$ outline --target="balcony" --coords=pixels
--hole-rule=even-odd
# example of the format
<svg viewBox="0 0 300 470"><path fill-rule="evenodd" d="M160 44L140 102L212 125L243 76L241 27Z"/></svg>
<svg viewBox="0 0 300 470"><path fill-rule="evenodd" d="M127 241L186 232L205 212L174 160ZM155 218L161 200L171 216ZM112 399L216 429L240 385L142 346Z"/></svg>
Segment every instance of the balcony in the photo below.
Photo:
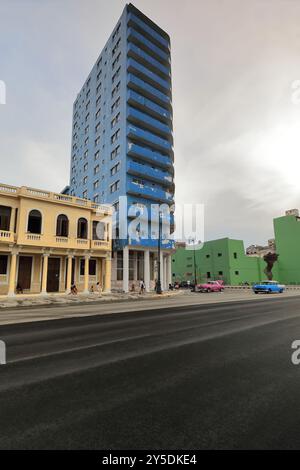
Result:
<svg viewBox="0 0 300 470"><path fill-rule="evenodd" d="M13 243L14 241L15 236L14 232L6 231L4 230L0 230L0 243Z"/></svg>
<svg viewBox="0 0 300 470"><path fill-rule="evenodd" d="M165 155L163 155L148 148L143 147L133 143L128 143L127 154L132 157L138 158L150 163L154 163L159 166L163 168L167 168L171 171L173 167L173 164L171 158Z"/></svg>
<svg viewBox="0 0 300 470"><path fill-rule="evenodd" d="M148 54L143 50L137 46L129 42L127 49L127 56L133 58L147 67L151 69L156 73L166 80L170 81L171 77L171 72L169 68L165 66Z"/></svg>
<svg viewBox="0 0 300 470"><path fill-rule="evenodd" d="M153 117L166 123L170 123L172 116L170 112L164 108L161 107L152 101L139 94L132 90L127 90L127 102L142 111L145 111Z"/></svg>
<svg viewBox="0 0 300 470"><path fill-rule="evenodd" d="M147 53L163 64L170 67L170 55L166 53L156 46L144 36L133 29L133 28L129 27L128 29L127 40L135 44L139 47L143 49Z"/></svg>
<svg viewBox="0 0 300 470"><path fill-rule="evenodd" d="M127 69L129 73L132 73L143 81L148 83L155 88L159 89L163 93L169 96L171 95L171 86L170 82L165 80L155 73L135 60L130 57L127 61Z"/></svg>
<svg viewBox="0 0 300 470"><path fill-rule="evenodd" d="M162 36L149 25L132 13L129 13L127 18L127 22L128 26L137 27L137 29L141 30L153 41L158 45L156 46L163 48L167 53L170 49L170 43L167 39Z"/></svg>
<svg viewBox="0 0 300 470"><path fill-rule="evenodd" d="M91 249L94 250L110 250L111 248L111 243L110 241L102 240L92 240L91 243Z"/></svg>
<svg viewBox="0 0 300 470"><path fill-rule="evenodd" d="M158 248L158 239L153 238L144 238L136 239L130 238L129 237L128 242L130 246L138 246L151 248L155 250L159 249ZM164 239L166 240L161 240L161 248L162 250L167 249L174 249L176 243L172 240Z"/></svg>
<svg viewBox="0 0 300 470"><path fill-rule="evenodd" d="M127 172L132 175L143 177L157 182L164 186L173 187L173 179L171 174L144 164L144 165L133 161L129 161L127 165Z"/></svg>
<svg viewBox="0 0 300 470"><path fill-rule="evenodd" d="M168 203L173 203L174 199L173 194L167 192L162 189L145 185L136 184L131 181L128 182L127 191L128 193L137 195L153 201L158 201Z"/></svg>
<svg viewBox="0 0 300 470"><path fill-rule="evenodd" d="M164 152L173 157L173 149L172 145L168 141L157 136L147 131L142 130L138 127L128 124L127 127L127 137L135 141L144 143L144 144L152 146L153 148Z"/></svg>
<svg viewBox="0 0 300 470"><path fill-rule="evenodd" d="M172 132L171 128L159 121L142 112L131 107L127 107L127 120L133 124L140 125L148 130L153 133L161 135L164 138L172 142L173 141Z"/></svg>
<svg viewBox="0 0 300 470"><path fill-rule="evenodd" d="M166 95L154 87L134 75L129 73L127 77L127 86L158 104L160 106L165 107L171 111L172 103L170 97Z"/></svg>

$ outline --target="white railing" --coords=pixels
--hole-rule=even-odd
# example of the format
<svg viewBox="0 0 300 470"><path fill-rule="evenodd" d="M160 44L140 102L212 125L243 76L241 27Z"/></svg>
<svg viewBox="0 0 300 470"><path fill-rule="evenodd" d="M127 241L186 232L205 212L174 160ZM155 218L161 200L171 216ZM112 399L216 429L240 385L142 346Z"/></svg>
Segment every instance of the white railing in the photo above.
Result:
<svg viewBox="0 0 300 470"><path fill-rule="evenodd" d="M37 234L27 234L26 236L27 240L34 241L40 241L41 239L41 235Z"/></svg>

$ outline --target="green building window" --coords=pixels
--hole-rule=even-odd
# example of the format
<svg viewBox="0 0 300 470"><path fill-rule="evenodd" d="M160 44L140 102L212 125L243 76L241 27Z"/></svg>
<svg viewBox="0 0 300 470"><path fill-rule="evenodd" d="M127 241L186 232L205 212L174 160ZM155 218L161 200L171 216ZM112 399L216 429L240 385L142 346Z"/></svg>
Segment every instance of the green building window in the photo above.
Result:
<svg viewBox="0 0 300 470"><path fill-rule="evenodd" d="M235 271L235 275L239 275L239 271Z"/></svg>
<svg viewBox="0 0 300 470"><path fill-rule="evenodd" d="M207 272L207 278L210 279L211 277L211 273L209 272Z"/></svg>
<svg viewBox="0 0 300 470"><path fill-rule="evenodd" d="M218 257L222 257L222 253L218 253Z"/></svg>
<svg viewBox="0 0 300 470"><path fill-rule="evenodd" d="M234 252L233 254L235 259L237 259L237 252Z"/></svg>

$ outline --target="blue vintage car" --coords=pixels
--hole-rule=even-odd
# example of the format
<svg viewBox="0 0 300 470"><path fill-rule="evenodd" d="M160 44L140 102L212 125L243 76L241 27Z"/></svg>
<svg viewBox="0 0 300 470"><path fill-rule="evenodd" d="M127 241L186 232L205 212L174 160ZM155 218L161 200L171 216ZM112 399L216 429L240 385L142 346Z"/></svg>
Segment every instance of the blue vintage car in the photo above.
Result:
<svg viewBox="0 0 300 470"><path fill-rule="evenodd" d="M259 283L255 284L254 284L252 288L255 294L257 294L261 292L268 293L281 293L285 290L285 286L280 284L276 281L272 281L266 280L268 281L263 281Z"/></svg>

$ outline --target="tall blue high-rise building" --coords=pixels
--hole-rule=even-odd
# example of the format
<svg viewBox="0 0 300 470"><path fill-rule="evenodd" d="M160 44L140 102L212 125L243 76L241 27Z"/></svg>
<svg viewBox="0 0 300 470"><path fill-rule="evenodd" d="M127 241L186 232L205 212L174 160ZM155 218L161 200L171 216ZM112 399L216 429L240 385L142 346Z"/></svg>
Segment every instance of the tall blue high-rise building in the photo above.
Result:
<svg viewBox="0 0 300 470"><path fill-rule="evenodd" d="M128 204L138 208L145 207L150 208L151 204L166 204L171 207L174 202L174 188L171 65L170 39L167 33L131 4L127 4L113 31L74 102L70 183L70 193L77 196L90 199L97 203L110 203L119 211L119 196L127 196ZM143 279L147 290L154 287L154 282L157 277L157 240L151 239L151 228L148 237L137 240L131 237L119 238L115 243L112 278L113 285L127 291L138 285L138 281ZM171 257L172 243L165 239L162 244L161 261L161 271L162 285L165 289L171 281ZM128 215L127 221L129 225L132 216Z"/></svg>

